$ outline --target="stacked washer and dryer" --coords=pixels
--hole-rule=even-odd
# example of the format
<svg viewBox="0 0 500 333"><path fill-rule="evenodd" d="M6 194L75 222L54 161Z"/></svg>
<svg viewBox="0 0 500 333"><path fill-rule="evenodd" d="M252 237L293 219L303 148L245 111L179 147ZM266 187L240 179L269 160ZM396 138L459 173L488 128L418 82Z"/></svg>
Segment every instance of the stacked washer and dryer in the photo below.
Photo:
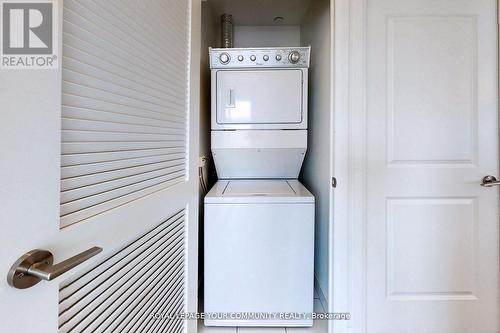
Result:
<svg viewBox="0 0 500 333"><path fill-rule="evenodd" d="M204 250L204 311L212 316L204 318L206 326L312 326L312 318L301 315L313 313L314 229L314 196L297 180L307 148L307 105L310 47L298 48L240 48L210 49L212 101L211 114L211 148L219 180L205 197Z"/></svg>

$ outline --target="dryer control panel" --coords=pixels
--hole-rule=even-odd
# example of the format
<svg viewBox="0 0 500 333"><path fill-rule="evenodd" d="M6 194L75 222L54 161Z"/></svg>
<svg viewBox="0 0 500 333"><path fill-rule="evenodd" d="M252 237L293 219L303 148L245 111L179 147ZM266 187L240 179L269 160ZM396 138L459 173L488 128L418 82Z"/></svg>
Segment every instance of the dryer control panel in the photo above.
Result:
<svg viewBox="0 0 500 333"><path fill-rule="evenodd" d="M264 67L273 68L309 68L310 47L281 47L277 48L209 48L210 58L210 64L211 68L260 68Z"/></svg>

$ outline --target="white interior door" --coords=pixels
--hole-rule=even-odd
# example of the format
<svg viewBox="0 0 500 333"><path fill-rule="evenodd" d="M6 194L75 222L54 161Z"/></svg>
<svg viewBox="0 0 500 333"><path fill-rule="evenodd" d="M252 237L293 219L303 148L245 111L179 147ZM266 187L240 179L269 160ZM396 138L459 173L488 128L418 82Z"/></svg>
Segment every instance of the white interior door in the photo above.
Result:
<svg viewBox="0 0 500 333"><path fill-rule="evenodd" d="M200 1L175 0L139 2L135 1L84 1L66 0L54 2L58 9L58 17L59 69L37 70L0 70L0 152L0 208L1 232L0 271L4 276L0 281L0 332L104 332L117 331L178 332L196 330L196 321L153 320L151 314L196 311L198 198L197 191L199 42ZM54 255L54 262L58 263L94 246L103 247L103 252L50 282L43 281L27 289L15 289L7 284L6 276L12 264L24 253L34 249L50 250Z"/></svg>
<svg viewBox="0 0 500 333"><path fill-rule="evenodd" d="M495 0L459 1L431 1L371 0L366 2L366 171L366 332L496 332L500 330L499 321L498 188L484 188L479 185L485 175L499 176L498 171L497 43L496 4Z"/></svg>

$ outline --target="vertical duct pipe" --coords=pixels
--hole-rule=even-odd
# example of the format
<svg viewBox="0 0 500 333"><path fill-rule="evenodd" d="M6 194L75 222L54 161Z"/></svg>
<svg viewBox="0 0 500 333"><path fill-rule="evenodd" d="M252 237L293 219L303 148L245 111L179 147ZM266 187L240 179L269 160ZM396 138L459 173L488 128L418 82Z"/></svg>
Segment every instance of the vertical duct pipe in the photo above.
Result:
<svg viewBox="0 0 500 333"><path fill-rule="evenodd" d="M232 15L228 14L225 14L221 15L221 25L222 47L224 48L232 48L233 46L233 24Z"/></svg>

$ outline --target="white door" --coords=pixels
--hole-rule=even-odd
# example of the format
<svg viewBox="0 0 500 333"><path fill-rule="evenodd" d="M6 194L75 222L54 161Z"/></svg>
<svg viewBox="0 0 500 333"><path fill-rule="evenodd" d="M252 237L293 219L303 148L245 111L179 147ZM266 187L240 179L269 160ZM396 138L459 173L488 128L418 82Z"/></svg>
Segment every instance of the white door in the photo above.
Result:
<svg viewBox="0 0 500 333"><path fill-rule="evenodd" d="M499 176L498 161L497 45L496 0L452 1L371 0L366 2L365 14L366 48L366 321L366 332L496 332L500 330L499 317L498 187L486 188L479 185L485 175Z"/></svg>
<svg viewBox="0 0 500 333"><path fill-rule="evenodd" d="M223 128L235 128L250 129L267 128L280 124L279 128L306 128L306 119L304 119L304 110L307 97L303 88L307 86L307 69L297 69L275 70L253 70L249 71L241 70L216 70L212 71L213 80L216 80L216 94L214 100L217 110L212 129Z"/></svg>
<svg viewBox="0 0 500 333"><path fill-rule="evenodd" d="M198 123L199 1L176 0L139 2L133 1L86 1L67 0L54 2L57 7L55 43L59 44L59 69L0 70L0 203L0 218L2 229L0 240L0 332L79 332L128 331L168 332L195 331L196 321L153 320L152 314L196 311L197 229L198 218L197 183ZM58 263L94 246L103 248L102 252L52 281L42 281L28 289L17 289L8 285L6 277L11 265L23 254L34 249L48 250L54 254L54 263Z"/></svg>

